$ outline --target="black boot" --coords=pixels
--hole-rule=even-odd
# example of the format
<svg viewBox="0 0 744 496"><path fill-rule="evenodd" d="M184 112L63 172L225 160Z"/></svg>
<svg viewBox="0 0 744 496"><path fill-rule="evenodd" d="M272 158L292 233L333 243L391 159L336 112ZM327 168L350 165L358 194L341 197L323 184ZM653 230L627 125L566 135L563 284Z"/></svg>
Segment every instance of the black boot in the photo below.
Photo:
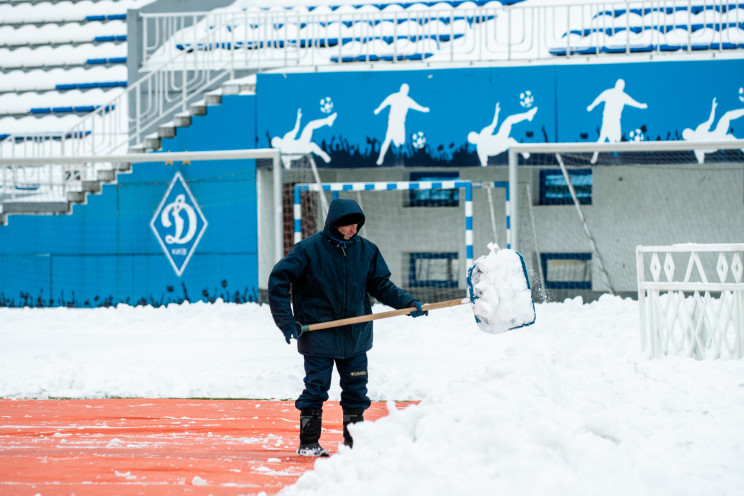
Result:
<svg viewBox="0 0 744 496"><path fill-rule="evenodd" d="M329 456L329 452L320 446L318 442L321 436L322 418L322 410L316 409L302 409L300 416L300 445L296 453L301 456L313 456L317 457L321 456L325 457Z"/></svg>
<svg viewBox="0 0 744 496"><path fill-rule="evenodd" d="M349 447L353 447L353 439L348 430L348 425L363 421L363 417L364 409L349 409L343 408L343 433L344 445Z"/></svg>

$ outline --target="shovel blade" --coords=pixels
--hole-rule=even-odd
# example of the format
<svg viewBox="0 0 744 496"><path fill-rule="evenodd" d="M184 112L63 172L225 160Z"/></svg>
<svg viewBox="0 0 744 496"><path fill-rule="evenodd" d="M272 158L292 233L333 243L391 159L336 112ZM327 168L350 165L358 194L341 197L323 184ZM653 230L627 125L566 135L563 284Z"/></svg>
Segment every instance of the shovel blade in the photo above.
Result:
<svg viewBox="0 0 744 496"><path fill-rule="evenodd" d="M523 256L514 250L491 248L491 253L476 260L469 269L467 279L468 292L477 325L482 331L495 334L531 325L536 321L536 315L526 266Z"/></svg>

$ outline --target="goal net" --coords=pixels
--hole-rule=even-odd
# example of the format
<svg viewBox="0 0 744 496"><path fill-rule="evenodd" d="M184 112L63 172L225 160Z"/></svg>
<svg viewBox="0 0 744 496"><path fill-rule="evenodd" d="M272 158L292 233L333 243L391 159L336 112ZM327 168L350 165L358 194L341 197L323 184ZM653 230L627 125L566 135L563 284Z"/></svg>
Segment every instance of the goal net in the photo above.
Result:
<svg viewBox="0 0 744 496"><path fill-rule="evenodd" d="M284 253L298 240L322 229L326 205L335 197L356 199L369 217L362 235L379 245L398 284L428 301L465 295L465 273L471 260L485 254L489 242L518 250L525 259L536 301L559 300L580 295L589 301L606 292L635 297L637 289L635 250L637 245L667 245L681 243L729 243L744 239L744 146L744 141L707 143L634 141L617 143L514 144L509 152L509 166L328 169L315 168L310 156L295 160L284 171L283 219ZM441 183L448 181L470 182L472 198L472 216L467 222L465 189ZM436 184L434 188L399 186L418 182ZM466 223L471 222L471 242L465 239ZM305 185L296 200L295 186ZM472 256L467 256L468 245L472 245ZM300 222L296 231L295 213Z"/></svg>
<svg viewBox="0 0 744 496"><path fill-rule="evenodd" d="M533 287L544 288L550 300L579 295L594 297L605 292L634 296L637 289L635 246L670 245L685 243L739 243L744 237L744 139L721 142L646 142L642 140L616 143L517 144L509 150L510 180L514 201L518 203L514 216L515 245L533 268Z"/></svg>
<svg viewBox="0 0 744 496"><path fill-rule="evenodd" d="M463 293L465 286L465 274L473 259L472 232L472 182L452 180L448 181L410 181L346 182L298 184L294 185L294 242L303 238L303 223L307 223L310 230L315 231L322 229L327 210L327 201L338 198L348 198L357 201L370 220L362 228L360 234L376 244L380 249L398 285L410 291L423 301L436 301L458 297ZM433 225L425 210L439 205L439 222Z"/></svg>
<svg viewBox="0 0 744 496"><path fill-rule="evenodd" d="M510 245L508 188L505 181L480 181L453 169L416 168L313 169L314 162L305 156L283 171L284 253L288 252L294 243L323 229L328 206L334 198L354 199L361 206L368 220L359 234L376 244L380 249L391 272L393 282L426 303L466 296L467 272L474 259L486 253L488 242L498 242L503 248Z"/></svg>

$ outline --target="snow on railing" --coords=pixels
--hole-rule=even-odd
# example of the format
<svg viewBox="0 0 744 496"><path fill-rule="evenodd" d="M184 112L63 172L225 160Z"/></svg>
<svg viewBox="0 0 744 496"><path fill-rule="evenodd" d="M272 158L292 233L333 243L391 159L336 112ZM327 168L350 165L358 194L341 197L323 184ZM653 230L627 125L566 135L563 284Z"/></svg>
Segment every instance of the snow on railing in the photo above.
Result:
<svg viewBox="0 0 744 496"><path fill-rule="evenodd" d="M146 69L172 57L176 51L209 52L204 63L234 64L235 68L258 69L271 66L292 64L308 66L347 62L484 62L567 58L590 55L609 56L613 54L652 53L658 55L692 50L729 51L744 48L744 7L727 0L640 0L629 2L582 2L534 5L526 3L505 7L498 2L478 3L473 2L393 5L380 9L369 5L335 9L275 8L267 9L251 8L240 11L229 7L208 12L143 14L143 64ZM210 43L198 42L206 36L212 39Z"/></svg>
<svg viewBox="0 0 744 496"><path fill-rule="evenodd" d="M317 9L310 12L301 9L229 11L219 10L210 12L169 14L143 14L143 64L145 68L169 58L179 51L193 54L207 54L203 59L206 63L221 64L228 62L240 69L255 69L288 65L314 66L345 62L371 61L398 62L425 61L434 62L508 59L529 48L521 45L522 33L511 33L508 24L499 24L499 17L505 10L497 1L480 7L469 1L454 8L443 2L427 9L418 3L419 8L374 10L366 9L340 9L333 11ZM494 56L488 55L480 46L501 52ZM209 43L198 42L205 37L210 39Z"/></svg>

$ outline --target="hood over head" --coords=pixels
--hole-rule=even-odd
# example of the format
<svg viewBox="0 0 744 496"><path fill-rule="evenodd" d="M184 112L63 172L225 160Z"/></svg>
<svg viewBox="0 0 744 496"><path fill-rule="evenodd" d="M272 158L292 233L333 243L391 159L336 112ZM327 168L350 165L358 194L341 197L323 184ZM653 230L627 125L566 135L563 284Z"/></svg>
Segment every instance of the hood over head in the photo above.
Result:
<svg viewBox="0 0 744 496"><path fill-rule="evenodd" d="M336 199L331 202L325 222L325 229L334 237L344 239L338 232L337 227L346 225L357 224L357 229L361 229L365 222L366 218L363 211L356 201L349 199Z"/></svg>

